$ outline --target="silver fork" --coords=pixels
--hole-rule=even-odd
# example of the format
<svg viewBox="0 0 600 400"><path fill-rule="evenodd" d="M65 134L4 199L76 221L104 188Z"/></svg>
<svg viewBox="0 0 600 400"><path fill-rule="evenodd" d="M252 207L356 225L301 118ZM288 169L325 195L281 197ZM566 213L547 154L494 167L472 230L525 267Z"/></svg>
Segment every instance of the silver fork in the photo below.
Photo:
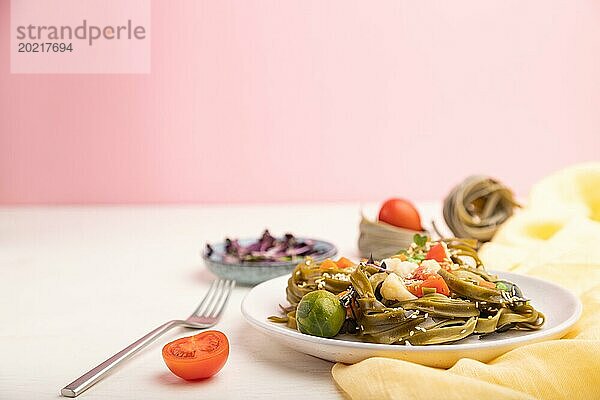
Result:
<svg viewBox="0 0 600 400"><path fill-rule="evenodd" d="M61 389L61 395L67 397L76 397L103 378L118 365L131 357L169 330L178 326L183 326L187 328L200 329L206 329L215 325L219 320L227 303L232 290L235 286L235 281L231 280L219 280L212 281L209 290L201 302L191 315L186 320L175 320L169 321L150 332L138 340L111 357Z"/></svg>

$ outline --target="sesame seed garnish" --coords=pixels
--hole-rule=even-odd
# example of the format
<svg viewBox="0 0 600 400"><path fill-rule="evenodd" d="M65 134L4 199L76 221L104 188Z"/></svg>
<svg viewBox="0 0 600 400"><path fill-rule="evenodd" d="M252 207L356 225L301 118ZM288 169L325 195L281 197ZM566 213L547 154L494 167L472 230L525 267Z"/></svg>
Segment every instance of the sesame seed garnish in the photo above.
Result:
<svg viewBox="0 0 600 400"><path fill-rule="evenodd" d="M333 279L344 281L350 281L350 279L348 275L341 273L337 273L332 276Z"/></svg>

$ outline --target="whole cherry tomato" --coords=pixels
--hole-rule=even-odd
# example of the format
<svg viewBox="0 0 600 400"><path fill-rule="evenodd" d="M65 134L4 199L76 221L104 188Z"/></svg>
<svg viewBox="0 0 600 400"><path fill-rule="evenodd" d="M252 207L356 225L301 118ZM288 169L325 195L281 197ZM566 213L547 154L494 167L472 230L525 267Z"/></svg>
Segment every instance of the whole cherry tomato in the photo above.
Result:
<svg viewBox="0 0 600 400"><path fill-rule="evenodd" d="M393 198L384 202L380 210L378 220L402 228L418 231L423 231L419 213L412 203L403 199Z"/></svg>

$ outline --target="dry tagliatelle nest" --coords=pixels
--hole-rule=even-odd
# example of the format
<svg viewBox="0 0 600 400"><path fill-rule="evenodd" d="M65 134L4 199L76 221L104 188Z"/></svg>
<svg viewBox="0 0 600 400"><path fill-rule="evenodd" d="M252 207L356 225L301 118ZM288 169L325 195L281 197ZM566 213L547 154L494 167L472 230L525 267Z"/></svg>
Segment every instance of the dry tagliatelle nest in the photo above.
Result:
<svg viewBox="0 0 600 400"><path fill-rule="evenodd" d="M500 182L488 176L471 176L453 188L444 201L443 214L446 223L455 236L476 239L482 242L490 241L502 223L513 215L514 209L519 206L515 199L512 191Z"/></svg>
<svg viewBox="0 0 600 400"><path fill-rule="evenodd" d="M361 257L367 258L372 255L375 259L381 259L396 254L400 249L408 247L412 243L413 237L416 233L427 235L428 231L416 231L398 227L379 221L372 221L362 215L359 227L360 233L358 241L358 246Z"/></svg>

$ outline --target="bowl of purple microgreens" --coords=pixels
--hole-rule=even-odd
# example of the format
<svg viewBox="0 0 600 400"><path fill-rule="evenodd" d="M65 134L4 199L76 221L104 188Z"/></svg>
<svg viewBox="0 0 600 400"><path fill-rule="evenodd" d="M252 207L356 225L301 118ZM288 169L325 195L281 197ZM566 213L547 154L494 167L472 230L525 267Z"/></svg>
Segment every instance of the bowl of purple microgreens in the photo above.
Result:
<svg viewBox="0 0 600 400"><path fill-rule="evenodd" d="M315 262L319 262L337 255L337 248L331 243L320 240L297 237L290 233L287 233L281 237L275 237L266 229L259 239L236 239L226 238L224 242L213 244L206 244L203 256L206 265L210 271L222 278L236 280L239 284L253 285L275 277L290 273L296 266L309 258Z"/></svg>

